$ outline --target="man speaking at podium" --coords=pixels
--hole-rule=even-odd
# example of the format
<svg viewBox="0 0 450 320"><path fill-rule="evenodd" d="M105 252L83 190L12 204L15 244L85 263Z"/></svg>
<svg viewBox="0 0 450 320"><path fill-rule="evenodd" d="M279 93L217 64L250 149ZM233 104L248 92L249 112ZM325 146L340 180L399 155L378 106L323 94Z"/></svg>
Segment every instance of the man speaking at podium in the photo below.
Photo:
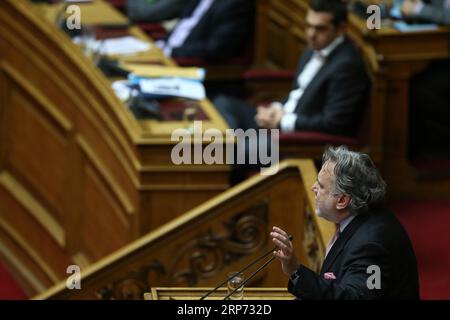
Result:
<svg viewBox="0 0 450 320"><path fill-rule="evenodd" d="M319 275L299 263L288 235L285 231L275 227L271 233L272 240L279 249L273 254L281 263L283 272L289 276L288 291L301 299L419 299L419 288L416 258L410 241L407 234L393 213L384 208L385 184L368 155L350 151L343 147L328 147L323 154L323 165L312 188L316 196L316 214L320 217L337 224L336 232L328 244L324 261Z"/></svg>

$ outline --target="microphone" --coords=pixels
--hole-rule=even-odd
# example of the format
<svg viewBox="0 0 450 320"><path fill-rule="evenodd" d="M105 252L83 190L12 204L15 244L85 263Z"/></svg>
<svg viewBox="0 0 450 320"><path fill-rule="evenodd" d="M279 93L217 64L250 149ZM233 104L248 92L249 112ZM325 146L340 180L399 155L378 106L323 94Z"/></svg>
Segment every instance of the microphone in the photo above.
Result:
<svg viewBox="0 0 450 320"><path fill-rule="evenodd" d="M224 298L224 300L228 299L228 298L243 286L250 280L260 271L263 269L272 262L275 258L276 257L273 257L267 261L259 268L247 279L236 288ZM242 273L253 266L254 265L258 262L265 258L278 248L277 245L263 255L259 257L248 265L246 266L242 269L237 272L238 273ZM199 299L203 300L210 295L215 292L221 287L234 278L235 276L233 275L220 284L212 290L211 290ZM293 236L289 234L289 240L291 241L293 240Z"/></svg>

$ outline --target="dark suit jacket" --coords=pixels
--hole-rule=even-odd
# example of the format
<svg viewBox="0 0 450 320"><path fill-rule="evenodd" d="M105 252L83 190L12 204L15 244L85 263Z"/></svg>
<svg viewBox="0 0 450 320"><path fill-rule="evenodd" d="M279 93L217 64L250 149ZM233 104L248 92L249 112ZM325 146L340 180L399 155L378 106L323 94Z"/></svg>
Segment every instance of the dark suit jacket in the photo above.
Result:
<svg viewBox="0 0 450 320"><path fill-rule="evenodd" d="M345 38L344 42L334 49L328 57L324 65L317 74L306 89L296 108L296 112L298 116L295 126L295 130L318 131L334 134L347 135L354 135L358 129L358 123L364 110L367 106L368 98L369 80L365 71L364 65L358 52L349 40ZM302 71L314 52L307 49L300 59L298 71L294 83L294 89L298 88L297 76Z"/></svg>
<svg viewBox="0 0 450 320"><path fill-rule="evenodd" d="M190 57L203 59L212 62L218 62L228 60L235 57L240 56L244 53L253 34L255 4L254 0L215 0L212 5L192 31L182 46L172 50L172 57ZM200 1L198 0L193 2L193 4L188 12L189 15Z"/></svg>
<svg viewBox="0 0 450 320"><path fill-rule="evenodd" d="M189 4L189 0L157 0L150 4L148 0L127 0L126 7L128 16L132 21L137 22L159 22L180 17L185 9Z"/></svg>
<svg viewBox="0 0 450 320"><path fill-rule="evenodd" d="M356 216L344 230L331 249L324 262L319 275L302 265L298 271L299 276L295 288L290 280L287 289L301 299L419 299L419 290L417 266L415 255L410 241L403 227L392 213L384 209L378 209ZM367 281L373 272L367 274L367 268L371 265L376 265L380 267L381 279L381 289L368 290ZM324 273L333 272L337 280L324 280Z"/></svg>

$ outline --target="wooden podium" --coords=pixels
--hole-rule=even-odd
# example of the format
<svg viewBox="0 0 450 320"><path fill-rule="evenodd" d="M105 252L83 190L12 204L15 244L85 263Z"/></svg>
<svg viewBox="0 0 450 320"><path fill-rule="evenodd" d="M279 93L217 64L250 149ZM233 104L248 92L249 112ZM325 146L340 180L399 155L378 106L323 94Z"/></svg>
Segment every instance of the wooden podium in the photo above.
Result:
<svg viewBox="0 0 450 320"><path fill-rule="evenodd" d="M144 300L197 300L214 288L181 288L153 287L150 292L144 294ZM295 300L294 296L288 292L286 288L244 288L244 300ZM221 288L206 299L209 300L221 300L227 295L227 288Z"/></svg>

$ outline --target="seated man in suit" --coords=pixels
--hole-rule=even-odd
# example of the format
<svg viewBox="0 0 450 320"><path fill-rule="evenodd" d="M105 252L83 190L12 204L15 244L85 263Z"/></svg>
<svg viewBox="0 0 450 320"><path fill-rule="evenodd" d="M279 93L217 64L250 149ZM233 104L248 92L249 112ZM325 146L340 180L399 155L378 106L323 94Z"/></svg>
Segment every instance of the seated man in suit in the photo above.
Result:
<svg viewBox="0 0 450 320"><path fill-rule="evenodd" d="M316 196L316 214L320 217L337 224L336 233L329 241L321 270L318 274L301 264L295 255L293 246L287 233L278 227L274 227L271 233L272 240L279 249L273 254L281 263L283 271L289 277L288 290L301 299L419 299L419 289L417 263L411 242L406 232L393 213L384 208L385 184L372 161L367 154L348 151L345 147L330 147L325 150L322 167L312 188Z"/></svg>
<svg viewBox="0 0 450 320"><path fill-rule="evenodd" d="M316 131L342 135L354 135L358 127L358 122L366 104L369 84L362 61L357 51L345 34L347 11L345 3L339 0L312 0L306 17L307 27L306 33L309 48L304 53L300 59L298 72L292 90L284 103L275 102L266 107L253 108L242 101L226 96L218 96L213 103L228 123L231 128L235 129L264 128L268 129L279 128L285 132L297 130Z"/></svg>
<svg viewBox="0 0 450 320"><path fill-rule="evenodd" d="M157 43L163 50L167 56L176 57L186 57L202 59L211 63L222 62L241 55L245 52L248 42L251 38L254 22L255 0L195 0L190 2L182 17L166 40Z"/></svg>
<svg viewBox="0 0 450 320"><path fill-rule="evenodd" d="M130 20L134 22L161 22L167 20L178 18L180 17L190 1L186 0L127 0L126 6L127 10L127 14Z"/></svg>

